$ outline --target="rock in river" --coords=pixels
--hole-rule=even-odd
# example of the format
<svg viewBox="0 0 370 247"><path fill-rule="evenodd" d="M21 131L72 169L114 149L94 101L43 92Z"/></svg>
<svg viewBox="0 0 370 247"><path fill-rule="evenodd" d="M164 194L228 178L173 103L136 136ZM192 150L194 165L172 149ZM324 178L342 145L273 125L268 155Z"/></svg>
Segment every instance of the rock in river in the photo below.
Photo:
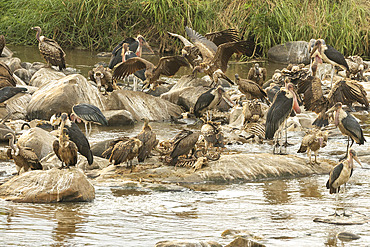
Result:
<svg viewBox="0 0 370 247"><path fill-rule="evenodd" d="M0 197L14 202L39 203L66 202L81 202L92 201L95 197L95 191L93 186L87 179L86 175L79 169L73 167L69 169L62 169L62 170L55 168L47 171L39 170L30 171L14 177L0 186Z"/></svg>
<svg viewBox="0 0 370 247"><path fill-rule="evenodd" d="M304 41L293 41L291 42L287 42L284 44L278 45L273 47L269 49L268 53L268 57L271 61L279 63L291 63L298 64L300 63L309 64L309 59L308 42Z"/></svg>
<svg viewBox="0 0 370 247"><path fill-rule="evenodd" d="M206 242L194 240L189 240L177 240L167 241L163 241L156 243L155 247L222 247L222 245L217 243L217 242L212 241Z"/></svg>

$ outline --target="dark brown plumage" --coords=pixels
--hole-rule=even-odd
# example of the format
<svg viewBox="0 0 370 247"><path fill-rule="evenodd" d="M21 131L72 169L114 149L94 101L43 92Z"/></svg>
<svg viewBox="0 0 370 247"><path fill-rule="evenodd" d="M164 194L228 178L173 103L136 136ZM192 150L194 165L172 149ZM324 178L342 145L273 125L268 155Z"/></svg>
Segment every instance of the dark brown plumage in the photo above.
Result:
<svg viewBox="0 0 370 247"><path fill-rule="evenodd" d="M110 70L106 68L105 69L102 65L98 65L100 66L94 68L88 72L88 77L97 84L98 91L100 92L102 87L105 89L105 93L110 92L112 92L115 88L116 90L116 86L114 83L112 79L112 74Z"/></svg>
<svg viewBox="0 0 370 247"><path fill-rule="evenodd" d="M205 145L206 151L213 146L214 147L224 147L224 136L219 123L209 121L204 124L203 125L201 129L201 133L203 136L205 141Z"/></svg>
<svg viewBox="0 0 370 247"><path fill-rule="evenodd" d="M10 69L5 63L1 62L0 63L0 88L3 88L8 86L13 87L17 86L16 85L16 81Z"/></svg>
<svg viewBox="0 0 370 247"><path fill-rule="evenodd" d="M70 166L75 166L77 162L77 155L78 149L75 143L69 140L68 131L66 128L64 128L60 130L59 140L55 140L53 143L53 149L58 158L62 161L62 168L66 167L64 166L65 164L68 169Z"/></svg>
<svg viewBox="0 0 370 247"><path fill-rule="evenodd" d="M62 70L66 68L65 63L65 53L63 50L55 40L47 38L44 36L40 36L41 34L41 28L37 26L30 29L36 30L36 37L39 42L39 50L41 54L47 63L54 66L58 66L60 70Z"/></svg>
<svg viewBox="0 0 370 247"><path fill-rule="evenodd" d="M180 67L184 66L188 66L188 63L184 57L180 56L169 56L161 58L156 66L150 62L145 59L138 57L131 58L124 62L117 64L114 69L113 75L113 79L121 79L140 70L145 69L145 75L146 79L145 83L152 84L154 89L160 82L159 77L161 75L172 76L176 74Z"/></svg>
<svg viewBox="0 0 370 247"><path fill-rule="evenodd" d="M31 169L32 170L41 170L43 169L36 154L35 154L31 148L27 147L23 147L18 144L19 143L15 144L15 138L13 134L9 133L4 137L9 139L9 144L10 148L7 150L7 154L9 158L14 160L18 174L18 176L21 172L25 172Z"/></svg>
<svg viewBox="0 0 370 247"><path fill-rule="evenodd" d="M142 130L136 137L138 139L142 142L142 145L139 150L138 156L138 160L139 162L143 162L150 154L151 150L158 144L158 139L157 141L156 135L152 130L151 126L149 125L149 121L146 117L144 120L144 124Z"/></svg>
<svg viewBox="0 0 370 247"><path fill-rule="evenodd" d="M214 73L217 72L219 73L218 77L219 79L221 73L223 78L234 84L224 73L225 73L227 69L227 65L229 60L234 53L247 53L249 49L248 42L244 41L230 42L222 44L217 47L216 44L206 38L190 28L186 26L186 31L191 40L195 46L197 46L201 53L203 59L202 63L194 68L193 72L200 71L198 72L203 72L210 76L214 83L218 83L215 80Z"/></svg>
<svg viewBox="0 0 370 247"><path fill-rule="evenodd" d="M263 101L268 102L267 95L264 89L262 89L262 87L255 82L251 80L247 79L241 79L238 74L235 74L235 82L238 86L239 91L246 95L247 99L251 100L254 99L259 99Z"/></svg>
<svg viewBox="0 0 370 247"><path fill-rule="evenodd" d="M170 155L171 161L170 160L170 165L176 165L179 156L188 154L191 150L195 148L195 145L198 140L199 136L199 132L193 132L189 130L183 130L175 136L173 142L173 149Z"/></svg>
<svg viewBox="0 0 370 247"><path fill-rule="evenodd" d="M266 68L261 68L257 62L255 65L251 67L248 73L247 78L247 79L251 80L255 82L262 87L265 81L267 76L267 72Z"/></svg>
<svg viewBox="0 0 370 247"><path fill-rule="evenodd" d="M115 144L112 149L108 148L102 155L105 157L107 157L109 151L111 153L109 158L109 162L113 162L115 166L124 162L132 162L132 158L133 159L138 156L139 150L142 145L142 142L138 139L133 137L131 138L130 138L126 141L120 141Z"/></svg>
<svg viewBox="0 0 370 247"><path fill-rule="evenodd" d="M2 53L2 52L6 44L6 41L4 35L0 35L0 58Z"/></svg>

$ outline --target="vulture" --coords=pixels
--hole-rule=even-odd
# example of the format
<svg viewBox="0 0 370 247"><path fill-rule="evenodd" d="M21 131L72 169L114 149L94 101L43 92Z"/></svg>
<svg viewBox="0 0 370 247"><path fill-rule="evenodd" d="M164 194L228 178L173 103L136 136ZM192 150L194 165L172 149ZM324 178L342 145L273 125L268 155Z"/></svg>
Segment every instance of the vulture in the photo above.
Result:
<svg viewBox="0 0 370 247"><path fill-rule="evenodd" d="M58 158L62 161L62 166L61 168L67 167L68 168L71 166L75 166L77 162L77 155L78 149L75 143L69 140L68 131L65 127L60 129L59 139L55 140L53 143L53 149Z"/></svg>
<svg viewBox="0 0 370 247"><path fill-rule="evenodd" d="M113 75L113 79L121 79L140 70L145 69L145 76L146 80L143 82L146 84L152 85L153 89L155 89L157 85L164 82L159 80L160 75L172 76L175 75L182 66L188 66L188 63L184 57L176 55L178 56L167 56L161 58L156 66L147 60L140 57L135 57L131 58L124 62L117 64L114 69Z"/></svg>
<svg viewBox="0 0 370 247"><path fill-rule="evenodd" d="M183 130L175 136L173 140L173 149L171 153L170 154L171 162L170 160L170 165L174 166L177 163L179 156L186 155L192 150L194 155L195 144L197 143L199 136L199 132L195 132L188 130Z"/></svg>
<svg viewBox="0 0 370 247"><path fill-rule="evenodd" d="M238 86L239 91L246 95L247 99L250 100L255 99L259 99L262 101L269 103L266 92L260 85L253 81L249 79L241 79L238 74L235 74L235 82Z"/></svg>
<svg viewBox="0 0 370 247"><path fill-rule="evenodd" d="M186 26L186 31L194 45L198 48L202 55L202 62L192 70L195 74L197 71L206 73L212 80L212 84L217 83L218 78L222 78L228 81L229 83L234 84L225 74L227 67L228 62L231 57L234 53L241 53L245 54L249 49L248 42L246 41L227 42L218 46L214 43L190 28ZM217 72L217 74L214 73Z"/></svg>
<svg viewBox="0 0 370 247"><path fill-rule="evenodd" d="M5 63L1 62L0 63L0 88L9 87L15 87L16 85L16 81L14 77L13 78L13 74L10 70L10 69Z"/></svg>
<svg viewBox="0 0 370 247"><path fill-rule="evenodd" d="M88 137L91 132L91 123L93 123L107 126L108 125L108 121L107 120L99 108L93 105L85 103L81 103L81 104L74 105L72 108L72 113L70 116L71 120L75 122L76 121L78 122L83 121L85 125L86 137L87 135ZM89 128L87 128L88 123L89 124Z"/></svg>
<svg viewBox="0 0 370 247"><path fill-rule="evenodd" d="M297 152L299 153L303 153L307 152L307 156L309 157L309 163L312 164L311 155L311 151L313 151L315 156L315 163L318 163L317 158L318 153L319 149L325 147L327 143L328 135L329 134L325 131L317 130L318 129L313 129L313 130L309 132L303 137L300 148Z"/></svg>
<svg viewBox="0 0 370 247"><path fill-rule="evenodd" d="M201 129L201 133L204 138L206 151L211 147L224 147L224 136L221 129L220 125L215 122L214 122L209 121L204 124L203 125Z"/></svg>
<svg viewBox="0 0 370 247"><path fill-rule="evenodd" d="M116 90L116 86L114 83L112 79L112 73L106 68L105 68L101 65L99 65L88 72L88 77L97 84L98 91L100 92L102 87L105 89L105 94L107 94L107 92L112 92L115 88Z"/></svg>
<svg viewBox="0 0 370 247"><path fill-rule="evenodd" d="M266 68L261 68L258 63L255 63L255 65L251 67L248 73L247 78L247 79L251 80L255 82L260 86L261 86L261 88L265 81L267 76L267 72Z"/></svg>
<svg viewBox="0 0 370 247"><path fill-rule="evenodd" d="M37 26L31 28L36 31L36 37L39 43L39 50L41 54L47 63L47 64L59 67L59 70L62 70L66 68L65 61L65 53L63 50L55 40L47 38L44 36L40 36L41 34L41 28Z"/></svg>
<svg viewBox="0 0 370 247"><path fill-rule="evenodd" d="M143 162L150 154L151 150L158 144L158 139L157 141L156 135L152 130L151 126L149 124L149 119L145 118L144 120L144 124L142 128L142 131L135 137L138 139L142 142L142 145L139 150L138 156L138 160L139 162Z"/></svg>
<svg viewBox="0 0 370 247"><path fill-rule="evenodd" d="M23 172L25 172L31 169L32 170L42 170L43 168L39 161L39 160L37 156L31 148L27 147L23 147L18 144L19 143L15 144L15 139L14 134L10 133L9 133L3 138L8 138L9 140L9 144L10 148L7 150L7 154L9 158L14 160L18 174L18 175Z"/></svg>
<svg viewBox="0 0 370 247"><path fill-rule="evenodd" d="M140 149L143 144L138 138L132 137L125 141L119 141L103 152L102 156L109 158L109 162L113 162L115 164L113 165L118 165L124 162L127 162L127 166L132 166L132 160L136 157L138 156L139 152Z"/></svg>

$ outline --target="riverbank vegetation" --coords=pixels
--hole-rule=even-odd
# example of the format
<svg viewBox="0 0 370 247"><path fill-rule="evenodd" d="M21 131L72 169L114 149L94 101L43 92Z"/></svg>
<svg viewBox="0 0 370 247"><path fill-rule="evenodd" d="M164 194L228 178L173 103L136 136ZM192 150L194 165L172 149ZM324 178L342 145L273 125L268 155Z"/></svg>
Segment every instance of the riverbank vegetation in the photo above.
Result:
<svg viewBox="0 0 370 247"><path fill-rule="evenodd" d="M188 25L201 33L235 27L244 39L252 38L256 44L262 48L261 54L266 55L269 48L287 41L304 40L308 41L312 38L323 38L326 42L347 55L355 55L370 56L370 8L368 0L304 0L300 1L290 0L264 0L260 1L246 0L206 0L202 1L192 0L134 0L130 1L114 0L47 0L43 1L35 0L5 0L0 3L0 33L5 35L8 43L27 45L36 45L35 32L29 28L37 25L42 28L45 36L56 39L63 48L84 48L94 50L109 50L125 37L141 34L146 37L150 44L162 51L174 51L180 48L181 44L168 37L167 31L173 32L185 35L184 27Z"/></svg>

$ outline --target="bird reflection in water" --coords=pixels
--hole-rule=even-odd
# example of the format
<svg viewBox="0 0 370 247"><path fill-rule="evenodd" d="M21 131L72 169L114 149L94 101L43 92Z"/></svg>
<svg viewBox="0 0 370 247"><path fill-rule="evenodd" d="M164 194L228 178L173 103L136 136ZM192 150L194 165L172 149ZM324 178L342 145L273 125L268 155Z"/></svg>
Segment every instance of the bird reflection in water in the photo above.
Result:
<svg viewBox="0 0 370 247"><path fill-rule="evenodd" d="M288 203L292 200L287 189L288 188L287 181L283 180L276 180L274 181L266 181L264 184L263 189L263 193L267 202L270 204L281 204Z"/></svg>

